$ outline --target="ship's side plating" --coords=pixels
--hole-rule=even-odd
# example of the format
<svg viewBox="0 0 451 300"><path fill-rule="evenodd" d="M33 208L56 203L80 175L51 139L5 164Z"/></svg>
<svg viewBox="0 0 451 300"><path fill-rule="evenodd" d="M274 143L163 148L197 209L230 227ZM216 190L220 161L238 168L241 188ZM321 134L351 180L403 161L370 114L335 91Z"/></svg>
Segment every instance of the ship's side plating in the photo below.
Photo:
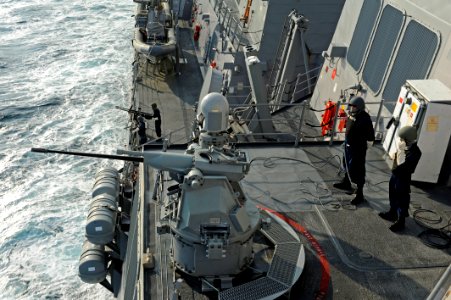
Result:
<svg viewBox="0 0 451 300"><path fill-rule="evenodd" d="M384 108L381 115L390 118L402 85L409 79L438 79L446 85L451 88L451 76L449 72L451 61L449 54L451 50L451 25L449 21L449 14L451 10L451 2L439 0L430 1L408 0L395 0L391 1L379 0L347 0L329 49L323 53L326 61L322 68L317 87L311 99L311 106L318 108L323 107L326 100L330 99L337 101L347 91L361 95L370 103L368 107L374 116L377 113L380 101L384 99ZM380 126L385 126L389 120L382 118ZM348 89L360 85L359 89Z"/></svg>
<svg viewBox="0 0 451 300"><path fill-rule="evenodd" d="M402 101L400 91L408 80L421 80L432 79L440 81L444 86L451 88L451 76L449 71L451 67L451 26L448 15L451 11L451 2L438 0L431 1L405 0L386 1L382 0L348 0L345 5L332 41L327 51L323 52L325 63L321 69L316 88L310 100L310 106L317 109L323 108L328 99L334 103L341 102L343 110L347 101L355 94L364 98L368 112L372 116L377 138L385 139L385 130L397 116L393 115L397 102ZM449 163L445 163L442 172L445 178L450 171ZM451 146L446 149L448 160L451 155ZM316 113L317 120L321 122L322 113Z"/></svg>

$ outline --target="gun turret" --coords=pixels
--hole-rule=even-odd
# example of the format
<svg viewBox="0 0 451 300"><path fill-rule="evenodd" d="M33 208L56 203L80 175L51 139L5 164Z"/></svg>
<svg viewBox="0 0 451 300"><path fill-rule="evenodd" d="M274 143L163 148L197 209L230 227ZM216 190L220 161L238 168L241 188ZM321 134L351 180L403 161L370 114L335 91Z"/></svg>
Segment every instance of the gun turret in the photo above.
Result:
<svg viewBox="0 0 451 300"><path fill-rule="evenodd" d="M129 112L127 113L132 113L136 115L144 117L146 119L151 119L153 118L153 114L148 113L140 111L141 110L128 109L123 107L117 106L114 107L116 108L125 111Z"/></svg>
<svg viewBox="0 0 451 300"><path fill-rule="evenodd" d="M140 158L147 165L160 170L185 174L191 169L194 163L194 157L191 155L181 154L177 153L163 152L158 151L154 152L143 152L122 150L118 149L116 153L121 154L130 155L126 157L133 157Z"/></svg>

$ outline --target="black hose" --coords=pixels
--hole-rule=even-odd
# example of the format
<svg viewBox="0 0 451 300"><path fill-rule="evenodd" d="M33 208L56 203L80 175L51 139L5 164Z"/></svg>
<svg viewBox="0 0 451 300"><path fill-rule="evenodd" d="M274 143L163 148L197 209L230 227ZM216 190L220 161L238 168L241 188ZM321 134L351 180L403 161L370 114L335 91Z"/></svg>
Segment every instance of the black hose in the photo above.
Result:
<svg viewBox="0 0 451 300"><path fill-rule="evenodd" d="M418 236L424 244L432 248L441 249L448 249L451 245L451 231L447 230L446 228L451 226L451 220L448 221L447 225L439 228L435 228L428 225L429 224L439 224L443 221L442 217L435 212L431 210L427 209L418 209L413 213L413 217L416 223L422 227L426 228L426 230L422 231ZM420 214L425 213L434 215L437 217L432 217L420 216Z"/></svg>
<svg viewBox="0 0 451 300"><path fill-rule="evenodd" d="M446 249L450 247L451 245L451 237L449 236L444 232L438 229L427 229L419 234L418 237L421 239L424 244L432 248L441 249Z"/></svg>
<svg viewBox="0 0 451 300"><path fill-rule="evenodd" d="M425 209L418 209L414 211L413 216L414 219L417 224L428 229L438 229L429 226L425 223L432 224L440 224L442 221L442 217L440 216L435 212L431 210ZM431 217L429 218L425 216L421 216L418 214L422 214L426 213L438 216L435 218Z"/></svg>
<svg viewBox="0 0 451 300"><path fill-rule="evenodd" d="M334 104L324 109L320 110L315 109L311 107L309 109L315 112L323 112L327 110L329 110L335 107L336 105L336 103L334 103Z"/></svg>

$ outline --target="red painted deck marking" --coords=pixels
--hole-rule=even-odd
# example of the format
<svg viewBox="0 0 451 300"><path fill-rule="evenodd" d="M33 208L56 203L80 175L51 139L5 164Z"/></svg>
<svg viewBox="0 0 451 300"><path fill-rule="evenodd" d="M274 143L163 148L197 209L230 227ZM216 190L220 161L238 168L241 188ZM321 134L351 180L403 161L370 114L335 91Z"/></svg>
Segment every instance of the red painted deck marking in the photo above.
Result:
<svg viewBox="0 0 451 300"><path fill-rule="evenodd" d="M266 207L258 206L261 209L275 215L284 221L297 231L307 238L307 239L319 257L320 263L322 267L322 271L320 285L319 290L317 294L315 299L320 300L325 298L327 294L329 286L330 278L330 267L326 255L324 251L317 240L309 233L307 229L292 219L280 213Z"/></svg>

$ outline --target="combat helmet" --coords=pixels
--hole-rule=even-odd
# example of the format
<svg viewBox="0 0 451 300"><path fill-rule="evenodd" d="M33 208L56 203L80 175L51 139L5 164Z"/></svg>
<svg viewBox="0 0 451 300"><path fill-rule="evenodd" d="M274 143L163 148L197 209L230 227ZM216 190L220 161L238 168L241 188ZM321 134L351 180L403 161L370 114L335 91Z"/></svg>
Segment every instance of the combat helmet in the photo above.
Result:
<svg viewBox="0 0 451 300"><path fill-rule="evenodd" d="M398 136L399 138L404 140L408 143L410 142L414 142L417 138L417 130L415 127L411 126L405 126L398 130Z"/></svg>
<svg viewBox="0 0 451 300"><path fill-rule="evenodd" d="M365 107L365 102L363 98L358 96L354 96L350 101L349 104L350 106L354 106L359 111L363 110Z"/></svg>

